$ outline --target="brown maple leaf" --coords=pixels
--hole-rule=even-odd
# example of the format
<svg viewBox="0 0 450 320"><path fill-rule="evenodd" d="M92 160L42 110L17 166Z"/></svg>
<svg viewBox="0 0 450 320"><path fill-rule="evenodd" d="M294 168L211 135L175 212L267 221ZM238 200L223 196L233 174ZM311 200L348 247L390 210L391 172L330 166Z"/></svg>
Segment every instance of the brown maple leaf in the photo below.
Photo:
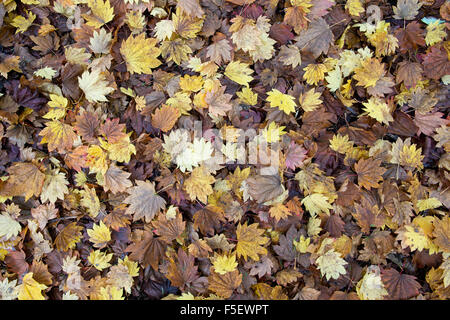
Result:
<svg viewBox="0 0 450 320"><path fill-rule="evenodd" d="M145 231L141 240L131 244L124 251L132 253L128 256L130 260L137 261L144 267L151 266L154 270L158 270L159 263L164 256L165 251L167 245L162 241L158 238L153 236L153 233L149 231Z"/></svg>
<svg viewBox="0 0 450 320"><path fill-rule="evenodd" d="M224 273L226 274L221 274L214 272L214 268L212 268L210 276L208 278L209 285L208 287L209 289L225 299L230 297L235 289L236 289L241 285L242 281L242 274L240 274L238 270L233 270L235 271Z"/></svg>
<svg viewBox="0 0 450 320"><path fill-rule="evenodd" d="M163 214L159 215L157 219L152 222L152 224L156 230L153 231L160 236L161 240L169 244L174 240L180 237L184 231L186 226L186 222L182 220L182 216L179 212L175 218L169 219Z"/></svg>
<svg viewBox="0 0 450 320"><path fill-rule="evenodd" d="M409 299L418 295L421 285L416 281L417 277L401 273L392 268L381 271L381 278L389 294L389 299L394 300L404 300Z"/></svg>
<svg viewBox="0 0 450 320"><path fill-rule="evenodd" d="M379 181L382 181L383 179L382 175L386 172L386 169L380 166L381 160L364 159L362 158L354 165L354 169L358 176L358 184L363 187L369 190L372 188L379 188Z"/></svg>

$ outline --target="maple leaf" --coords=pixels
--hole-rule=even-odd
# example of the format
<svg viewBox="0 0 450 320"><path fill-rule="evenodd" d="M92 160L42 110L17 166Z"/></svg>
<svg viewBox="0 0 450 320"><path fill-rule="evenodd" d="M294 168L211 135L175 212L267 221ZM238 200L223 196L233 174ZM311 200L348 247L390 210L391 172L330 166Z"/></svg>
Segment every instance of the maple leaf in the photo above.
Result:
<svg viewBox="0 0 450 320"><path fill-rule="evenodd" d="M57 218L58 209L55 207L54 203L49 203L45 205L39 205L39 206L35 208L31 208L31 214L37 221L41 230L45 230L44 229L48 221L52 219Z"/></svg>
<svg viewBox="0 0 450 320"><path fill-rule="evenodd" d="M248 257L258 262L260 258L259 255L263 255L267 254L267 248L261 247L269 242L269 238L262 236L264 229L259 229L257 223L249 225L246 223L242 225L239 223L236 231L237 241L236 252L239 257L243 256L246 261Z"/></svg>
<svg viewBox="0 0 450 320"><path fill-rule="evenodd" d="M318 257L316 261L318 268L321 272L322 276L326 276L327 280L334 279L338 279L342 275L346 274L346 271L344 267L347 263L344 259L341 258L339 253L335 252L334 249L331 249L319 257Z"/></svg>
<svg viewBox="0 0 450 320"><path fill-rule="evenodd" d="M261 203L271 200L279 196L283 191L280 180L278 176L260 175L254 176L249 178L245 180L249 187L249 193L252 197L254 199Z"/></svg>
<svg viewBox="0 0 450 320"><path fill-rule="evenodd" d="M402 300L409 299L419 294L420 284L416 281L416 277L409 275L400 273L394 269L390 268L382 271L381 276L383 282L389 294L388 298L394 300Z"/></svg>
<svg viewBox="0 0 450 320"><path fill-rule="evenodd" d="M290 65L293 69L295 68L302 63L300 51L298 47L294 45L290 45L286 46L282 46L279 53L278 58L285 66Z"/></svg>
<svg viewBox="0 0 450 320"><path fill-rule="evenodd" d="M220 296L224 298L228 298L232 295L233 291L241 285L242 281L242 274L240 274L238 270L231 271L224 274L220 274L214 270L208 278L208 289L214 292Z"/></svg>
<svg viewBox="0 0 450 320"><path fill-rule="evenodd" d="M7 171L9 175L9 179L4 184L0 184L0 196L5 196L9 197L16 196L24 196L26 201L34 195L39 196L42 190L43 185L45 180L45 174L41 172L39 168L35 164L31 163L23 162L19 162L10 166Z"/></svg>
<svg viewBox="0 0 450 320"><path fill-rule="evenodd" d="M225 70L224 75L226 76L233 81L237 83L245 86L248 87L248 83L253 80L253 76L249 76L254 72L249 67L248 69L248 64L244 63L242 63L239 61L231 61L227 66Z"/></svg>
<svg viewBox="0 0 450 320"><path fill-rule="evenodd" d="M85 185L83 190L79 191L82 198L81 197L80 204L86 208L90 216L95 218L98 214L101 208L100 201L96 193L96 192L95 188L90 188L89 186Z"/></svg>
<svg viewBox="0 0 450 320"><path fill-rule="evenodd" d="M296 38L297 42L295 44L300 50L312 53L313 57L315 58L319 57L322 53L327 53L330 45L334 38L333 34L329 26L326 21L322 18L318 18L310 23L307 29L300 32L299 36Z"/></svg>
<svg viewBox="0 0 450 320"><path fill-rule="evenodd" d="M120 49L120 52L124 58L126 62L127 68L130 73L135 73L142 74L140 73L148 74L152 73L151 69L158 67L162 62L156 58L161 54L161 50L155 46L158 40L151 38L145 38L145 33L142 33L134 38L132 34L127 40L122 42Z"/></svg>
<svg viewBox="0 0 450 320"><path fill-rule="evenodd" d="M219 87L221 88L216 88L211 91L206 92L204 100L212 115L217 116L221 116L219 115L225 116L228 111L232 109L232 105L230 104L230 100L232 96L229 94L225 94L226 86Z"/></svg>
<svg viewBox="0 0 450 320"><path fill-rule="evenodd" d="M66 178L65 174L58 170L50 174L47 174L45 179L40 197L42 203L49 201L54 204L58 199L63 200L65 194L69 193L69 190L67 186L69 183Z"/></svg>
<svg viewBox="0 0 450 320"><path fill-rule="evenodd" d="M19 293L18 294L18 299L21 300L46 300L41 291L47 289L47 286L43 284L38 282L34 279L33 278L33 274L34 273L30 272L26 274L25 274L22 280L22 284L18 286Z"/></svg>
<svg viewBox="0 0 450 320"><path fill-rule="evenodd" d="M364 276L358 283L356 287L356 291L358 296L361 300L383 300L388 293L381 278L380 274L380 270L378 266L369 266Z"/></svg>
<svg viewBox="0 0 450 320"><path fill-rule="evenodd" d="M402 61L404 62L399 63L396 78L397 83L403 82L407 87L415 87L418 82L422 80L423 69L420 63L411 62L407 61Z"/></svg>
<svg viewBox="0 0 450 320"><path fill-rule="evenodd" d="M102 220L98 225L94 224L92 229L87 229L87 232L89 236L89 240L94 244L94 247L98 248L102 248L106 246L107 244L111 239L111 233L109 229L103 222Z"/></svg>
<svg viewBox="0 0 450 320"><path fill-rule="evenodd" d="M360 159L354 166L356 172L358 176L358 185L365 188L369 190L372 188L379 188L379 181L383 179L382 175L386 172L385 168L380 167L381 160L364 159Z"/></svg>
<svg viewBox="0 0 450 320"><path fill-rule="evenodd" d="M222 39L208 46L206 56L212 61L219 65L223 62L231 61L231 57L232 47L227 39Z"/></svg>
<svg viewBox="0 0 450 320"><path fill-rule="evenodd" d="M112 265L108 262L113 258L113 253L108 254L99 250L93 250L95 251L91 251L87 259L91 265L95 267L97 270L101 271L106 268L110 267Z"/></svg>
<svg viewBox="0 0 450 320"><path fill-rule="evenodd" d="M74 249L76 245L80 240L82 235L81 232L84 228L80 226L78 226L76 222L72 222L66 226L59 232L55 239L55 244L58 250L67 251L70 249Z"/></svg>
<svg viewBox="0 0 450 320"><path fill-rule="evenodd" d="M361 66L354 69L355 74L354 74L353 78L358 81L358 85L366 88L375 86L378 80L380 80L384 76L385 72L383 64L376 58L367 58L361 62Z"/></svg>
<svg viewBox="0 0 450 320"><path fill-rule="evenodd" d="M269 212L270 216L274 218L276 222L277 222L282 219L284 219L291 215L291 213L288 209L287 207L280 203L279 203L277 204L276 204L269 209Z"/></svg>
<svg viewBox="0 0 450 320"><path fill-rule="evenodd" d="M137 261L144 267L151 266L154 270L158 270L159 263L164 256L164 253L166 249L166 244L158 238L155 238L151 232L145 231L142 239L133 243L126 248L125 251L130 252L129 258L133 261Z"/></svg>
<svg viewBox="0 0 450 320"><path fill-rule="evenodd" d="M307 82L308 84L313 85L317 85L320 81L324 79L325 73L327 70L326 66L323 64L309 64L303 69L305 72L303 76L303 77Z"/></svg>
<svg viewBox="0 0 450 320"><path fill-rule="evenodd" d="M414 122L419 129L418 130L417 134L423 133L430 136L433 135L437 128L442 126L446 126L450 121L444 118L443 119L444 114L440 112L433 112L425 114L419 113L421 112L416 112L415 115Z"/></svg>
<svg viewBox="0 0 450 320"><path fill-rule="evenodd" d="M450 62L446 51L443 46L435 45L431 47L429 52L424 56L423 63L425 75L430 78L437 80L446 75L450 73Z"/></svg>
<svg viewBox="0 0 450 320"><path fill-rule="evenodd" d="M209 234L213 234L215 229L219 229L221 222L224 222L225 220L222 210L216 208L211 206L206 206L206 207L194 213L193 219L194 221L194 227L196 230L200 230L201 233L205 235Z"/></svg>
<svg viewBox="0 0 450 320"><path fill-rule="evenodd" d="M194 263L194 257L190 255L186 254L187 253L180 248L178 250L176 262L172 259L168 268L168 272L166 276L172 283L173 285L178 287L182 289L193 282L199 278L198 268Z"/></svg>
<svg viewBox="0 0 450 320"><path fill-rule="evenodd" d="M132 186L131 182L128 178L130 177L131 173L124 171L113 163L108 167L108 169L104 175L103 179L104 179L103 187L105 192L110 191L114 194L125 191Z"/></svg>
<svg viewBox="0 0 450 320"><path fill-rule="evenodd" d="M150 182L144 181L136 180L136 186L130 188L126 191L130 194L123 202L130 205L127 209L127 214L133 215L133 221L136 221L140 219L145 219L146 222L150 222L159 211L165 207L166 201L155 192L154 184Z"/></svg>
<svg viewBox="0 0 450 320"><path fill-rule="evenodd" d="M322 194L318 193L314 193L310 195L309 195L302 200L301 204L305 205L306 210L310 212L311 216L315 216L316 214L321 213L323 212L328 214L329 216L329 209L333 208L329 202L328 198Z"/></svg>
<svg viewBox="0 0 450 320"><path fill-rule="evenodd" d="M373 226L378 227L382 227L385 223L385 217L381 213L377 205L371 205L366 198L363 197L362 204L356 203L355 208L355 212L352 213L361 228L361 232L369 233L371 227Z"/></svg>
<svg viewBox="0 0 450 320"><path fill-rule="evenodd" d="M415 18L418 13L418 11L422 5L418 0L398 0L397 2L397 6L393 6L394 16L395 19L399 19L412 20Z"/></svg>
<svg viewBox="0 0 450 320"><path fill-rule="evenodd" d="M180 111L177 109L173 107L167 105L163 105L163 107L159 109L156 109L155 113L152 115L152 119L151 121L153 126L162 130L163 132L167 132L171 130L180 116Z"/></svg>
<svg viewBox="0 0 450 320"><path fill-rule="evenodd" d="M382 99L374 98L376 97L371 97L367 103L362 103L365 107L363 110L367 112L369 116L375 119L379 122L382 123L389 124L389 122L394 121L389 107Z"/></svg>
<svg viewBox="0 0 450 320"><path fill-rule="evenodd" d="M277 286L273 287L265 283L259 283L253 286L255 292L260 299L265 300L288 300L287 296L283 291L281 286Z"/></svg>
<svg viewBox="0 0 450 320"><path fill-rule="evenodd" d="M0 239L8 240L9 239L17 236L22 229L21 225L7 213L5 213L0 215Z"/></svg>
<svg viewBox="0 0 450 320"><path fill-rule="evenodd" d="M177 214L174 219L167 219L166 215L160 214L156 220L152 222L152 224L156 230L153 231L160 236L161 240L169 244L174 240L180 238L185 229L187 223L183 221L181 214Z"/></svg>
<svg viewBox="0 0 450 320"><path fill-rule="evenodd" d="M425 46L426 43L424 37L424 31L416 21L415 21L408 24L405 29L400 28L395 31L395 35L398 39L399 43L400 52L405 53L409 50L417 50L419 46Z"/></svg>
<svg viewBox="0 0 450 320"><path fill-rule="evenodd" d="M214 272L215 272L221 275L225 275L226 273L235 271L237 268L238 264L236 260L236 256L233 254L227 255L229 254L225 254L223 255L219 255L216 257L212 258L212 263L214 268Z"/></svg>
<svg viewBox="0 0 450 320"><path fill-rule="evenodd" d="M425 41L428 46L431 46L442 41L447 34L445 31L445 24L440 22L442 21L441 20L437 20L435 21L430 23L426 28L427 32L426 34Z"/></svg>
<svg viewBox="0 0 450 320"><path fill-rule="evenodd" d="M291 143L287 152L286 157L285 164L286 162L286 167L292 170L296 168L301 166L303 162L307 157L308 150L307 150L291 141Z"/></svg>
<svg viewBox="0 0 450 320"><path fill-rule="evenodd" d="M449 252L450 250L450 241L449 237L450 231L450 218L448 217L442 217L442 219L435 218L433 221L434 230L433 231L433 236L436 238L432 241L439 247L439 249L445 252Z"/></svg>
<svg viewBox="0 0 450 320"><path fill-rule="evenodd" d="M25 32L33 23L36 17L32 12L26 11L25 12L27 16L26 18L22 16L18 15L12 19L11 24L13 27L17 28L16 33L16 34L20 32L21 33Z"/></svg>
<svg viewBox="0 0 450 320"><path fill-rule="evenodd" d="M192 172L189 178L185 182L184 186L191 200L197 199L204 203L207 203L207 196L213 193L213 190L210 184L214 183L215 179L204 167L196 167Z"/></svg>
<svg viewBox="0 0 450 320"><path fill-rule="evenodd" d="M311 89L300 95L299 99L300 105L305 112L308 112L316 110L322 103L322 100L318 99L322 96L320 92L315 92L315 89Z"/></svg>
<svg viewBox="0 0 450 320"><path fill-rule="evenodd" d="M87 100L91 102L104 102L108 101L105 95L107 95L115 90L113 88L108 86L108 82L106 81L103 73L99 69L95 69L91 72L85 70L81 76L82 77L78 77L79 86L84 93Z"/></svg>
<svg viewBox="0 0 450 320"><path fill-rule="evenodd" d="M66 108L68 104L68 100L62 96L61 96L54 94L50 94L50 100L48 103L49 107L51 108L49 112L43 116L43 118L50 119L55 119L53 120L59 119L65 116L66 112Z"/></svg>
<svg viewBox="0 0 450 320"><path fill-rule="evenodd" d="M114 8L110 4L109 0L88 0L87 3L91 9L94 16L86 15L82 16L87 20L86 24L94 27L97 29L109 22L113 20L114 16Z"/></svg>
<svg viewBox="0 0 450 320"><path fill-rule="evenodd" d="M41 145L47 143L48 150L50 151L56 150L60 153L63 153L67 150L71 149L75 140L77 136L74 131L72 126L66 124L58 120L53 120L46 123L46 127L38 134L43 137L41 141Z"/></svg>

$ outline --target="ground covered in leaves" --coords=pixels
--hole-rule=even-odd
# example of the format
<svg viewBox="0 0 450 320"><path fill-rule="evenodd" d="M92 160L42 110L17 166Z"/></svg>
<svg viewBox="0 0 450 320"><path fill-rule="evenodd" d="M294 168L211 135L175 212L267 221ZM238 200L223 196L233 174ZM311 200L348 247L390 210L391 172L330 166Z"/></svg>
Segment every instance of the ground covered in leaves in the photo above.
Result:
<svg viewBox="0 0 450 320"><path fill-rule="evenodd" d="M450 299L450 225L448 84L450 80L449 1L440 0L87 0L1 0L0 8L0 295L2 299L396 299ZM250 161L245 155L259 157Z"/></svg>

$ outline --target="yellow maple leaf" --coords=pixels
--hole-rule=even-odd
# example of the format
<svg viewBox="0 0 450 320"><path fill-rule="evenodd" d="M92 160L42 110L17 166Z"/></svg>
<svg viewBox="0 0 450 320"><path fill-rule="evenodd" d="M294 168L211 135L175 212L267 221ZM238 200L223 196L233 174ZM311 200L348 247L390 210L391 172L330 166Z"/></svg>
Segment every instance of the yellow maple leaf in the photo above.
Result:
<svg viewBox="0 0 450 320"><path fill-rule="evenodd" d="M373 97L371 97L368 102L362 103L365 107L363 110L367 112L369 116L375 119L379 122L381 123L385 123L387 125L394 120L391 114L391 110L386 102L379 98Z"/></svg>
<svg viewBox="0 0 450 320"><path fill-rule="evenodd" d="M234 254L222 254L224 255L219 255L213 258L212 259L213 265L215 272L216 272L222 275L232 271L236 270L238 264L236 260L236 255Z"/></svg>
<svg viewBox="0 0 450 320"><path fill-rule="evenodd" d="M237 83L245 86L248 87L248 83L253 80L253 76L249 76L253 73L253 70L252 70L248 67L249 65L245 63L241 63L240 61L231 61L227 66L224 73L228 78Z"/></svg>
<svg viewBox="0 0 450 320"><path fill-rule="evenodd" d="M306 206L305 207L307 211L309 211L312 216L314 216L319 213L323 212L329 215L329 210L333 208L329 202L328 198L322 194L318 193L314 193L310 195L309 195L302 200L301 203Z"/></svg>
<svg viewBox="0 0 450 320"><path fill-rule="evenodd" d="M270 107L274 108L278 107L281 110L287 114L291 114L290 113L295 111L296 104L295 101L294 97L291 96L287 94L283 94L283 93L276 89L272 89L271 91L267 93L268 96L266 100L270 103Z"/></svg>
<svg viewBox="0 0 450 320"><path fill-rule="evenodd" d="M248 105L252 106L256 105L258 96L257 94L253 92L251 88L245 87L239 92L236 92L236 94L242 102Z"/></svg>
<svg viewBox="0 0 450 320"><path fill-rule="evenodd" d="M204 167L196 167L192 172L189 178L185 182L184 186L191 200L197 199L204 203L207 203L207 196L213 193L213 190L210 184L214 183L215 179Z"/></svg>
<svg viewBox="0 0 450 320"><path fill-rule="evenodd" d="M130 138L128 134L126 134L119 140L113 143L106 142L105 140L100 140L100 144L104 149L108 151L108 156L110 160L127 163L130 161L132 154L136 154L136 150L135 146L131 143Z"/></svg>
<svg viewBox="0 0 450 320"><path fill-rule="evenodd" d="M353 147L354 142L350 140L349 139L348 135L344 135L342 136L338 134L333 136L333 137L330 141L330 148L335 151L342 154L345 154L350 151Z"/></svg>
<svg viewBox="0 0 450 320"><path fill-rule="evenodd" d="M385 72L383 64L379 60L375 58L367 58L362 61L360 66L356 67L354 70L355 73L353 78L358 81L357 85L362 86L366 88L370 87L374 87L379 79L380 79L384 76Z"/></svg>
<svg viewBox="0 0 450 320"><path fill-rule="evenodd" d="M145 33L142 33L135 37L131 36L121 43L120 52L122 56L123 56L127 66L127 70L131 73L135 73L142 74L140 73L148 74L152 73L151 69L157 67L161 65L161 61L156 58L161 54L161 50L155 46L157 42L157 39L151 38L145 38Z"/></svg>
<svg viewBox="0 0 450 320"><path fill-rule="evenodd" d="M59 153L63 153L67 150L71 149L75 140L77 136L74 131L72 126L65 124L58 120L53 120L46 123L46 127L38 134L43 137L41 141L41 145L47 143L49 151L58 150Z"/></svg>
<svg viewBox="0 0 450 320"><path fill-rule="evenodd" d="M416 205L419 213L426 210L433 209L440 207L442 204L440 200L436 198L432 197L431 198L418 200Z"/></svg>
<svg viewBox="0 0 450 320"><path fill-rule="evenodd" d="M96 193L95 188L89 188L86 184L83 191L82 189L80 192L81 197L82 195L82 199L80 200L80 204L85 207L87 208L87 210L91 217L95 218L98 214L100 210L100 202Z"/></svg>
<svg viewBox="0 0 450 320"><path fill-rule="evenodd" d="M82 235L80 231L84 228L80 226L77 226L76 222L71 222L73 223L68 224L57 236L55 240L55 245L58 250L67 251L70 249L74 249L76 245L80 240Z"/></svg>
<svg viewBox="0 0 450 320"><path fill-rule="evenodd" d="M180 78L180 88L185 92L197 92L202 89L204 82L203 78L200 76L196 76L184 75L184 76Z"/></svg>
<svg viewBox="0 0 450 320"><path fill-rule="evenodd" d="M68 104L68 100L64 97L56 94L50 94L50 100L48 104L51 109L43 116L43 118L50 119L59 119L65 116L66 112L66 108Z"/></svg>
<svg viewBox="0 0 450 320"><path fill-rule="evenodd" d="M105 174L108 169L107 158L107 154L100 146L96 145L90 145L87 151L86 164L92 172L100 172L104 174Z"/></svg>
<svg viewBox="0 0 450 320"><path fill-rule="evenodd" d="M238 167L237 167L234 172L233 174L229 174L226 179L227 184L236 195L240 198L241 198L242 194L241 188L242 182L248 178L251 172L250 168L246 168L242 170Z"/></svg>
<svg viewBox="0 0 450 320"><path fill-rule="evenodd" d="M311 85L317 85L320 81L324 79L325 73L327 70L327 68L325 64L310 64L303 69L305 72L303 76L307 83Z"/></svg>
<svg viewBox="0 0 450 320"><path fill-rule="evenodd" d="M331 249L324 254L317 258L316 263L318 268L321 272L322 276L325 276L329 281L332 277L334 279L338 279L341 274L346 274L346 269L343 267L348 263L343 259L341 258L340 254Z"/></svg>
<svg viewBox="0 0 450 320"><path fill-rule="evenodd" d="M296 250L297 251L301 253L307 253L310 243L311 239L308 237L306 238L302 235L301 234L299 241L295 240L294 238L293 243L293 244Z"/></svg>
<svg viewBox="0 0 450 320"><path fill-rule="evenodd" d="M84 71L82 75L78 78L79 82L79 86L84 93L87 100L91 102L106 102L109 100L104 96L114 91L114 88L108 86L108 82L106 80L105 75L98 69L96 69L91 72L87 71L88 70Z"/></svg>
<svg viewBox="0 0 450 320"><path fill-rule="evenodd" d="M26 31L33 23L36 17L32 12L25 11L26 15L27 13L27 18L23 17L24 16L17 15L13 20L12 18L11 24L12 26L17 28L16 33L16 34L20 32L22 33Z"/></svg>
<svg viewBox="0 0 450 320"><path fill-rule="evenodd" d="M95 295L95 297L91 297L92 300L124 300L125 298L123 295L123 288L118 288L120 287L114 286L109 285L105 287L101 287L100 290L99 294Z"/></svg>
<svg viewBox="0 0 450 320"><path fill-rule="evenodd" d="M426 28L427 32L426 34L425 41L428 46L431 46L442 41L446 36L447 34L445 30L446 28L445 24L442 20L438 20L431 22Z"/></svg>
<svg viewBox="0 0 450 320"><path fill-rule="evenodd" d="M112 265L108 262L113 258L113 253L108 254L99 250L93 250L95 251L91 251L88 257L88 259L89 263L93 265L97 270L101 271L106 268L110 267Z"/></svg>
<svg viewBox="0 0 450 320"><path fill-rule="evenodd" d="M345 5L345 9L347 9L350 14L350 15L354 16L359 17L365 10L362 4L361 0L347 0Z"/></svg>
<svg viewBox="0 0 450 320"><path fill-rule="evenodd" d="M269 209L269 212L270 216L274 218L276 222L277 222L282 219L284 219L291 215L291 213L286 206L285 206L281 203L277 203Z"/></svg>
<svg viewBox="0 0 450 320"><path fill-rule="evenodd" d="M172 14L172 19L173 23L176 33L182 37L187 39L191 39L196 38L197 34L201 31L203 24L204 20L201 18L199 18L185 14L183 10L182 12L178 6L176 12Z"/></svg>
<svg viewBox="0 0 450 320"><path fill-rule="evenodd" d="M267 254L267 249L262 246L269 242L269 238L261 235L266 231L258 228L258 223L255 223L248 226L246 221L246 223L242 225L239 223L237 227L236 234L238 242L237 241L236 252L239 257L243 256L246 261L248 257L258 262L260 258L259 255L263 255Z"/></svg>
<svg viewBox="0 0 450 320"><path fill-rule="evenodd" d="M278 126L273 120L262 132L263 137L265 138L268 143L276 142L280 141L281 136L287 133L284 131L285 127L286 126Z"/></svg>
<svg viewBox="0 0 450 320"><path fill-rule="evenodd" d="M399 161L401 165L414 168L418 168L419 170L423 168L423 164L422 161L424 157L421 153L422 149L420 148L417 149L417 145L415 144L409 145L409 146L405 144L400 152L399 157Z"/></svg>
<svg viewBox="0 0 450 320"><path fill-rule="evenodd" d="M128 272L131 277L135 277L139 275L139 267L138 262L129 260L128 256L125 256L125 258L123 260L119 258L118 261L118 265L123 265L127 267L128 268Z"/></svg>
<svg viewBox="0 0 450 320"><path fill-rule="evenodd" d="M113 20L114 16L114 7L111 7L110 0L88 0L87 3L92 12L93 16L85 14L84 13L83 18L87 20L86 24L93 27L97 29L109 22Z"/></svg>
<svg viewBox="0 0 450 320"><path fill-rule="evenodd" d="M303 94L300 94L299 100L300 104L300 105L305 112L308 112L316 110L322 103L322 100L318 99L322 96L320 92L315 92L314 87Z"/></svg>
<svg viewBox="0 0 450 320"><path fill-rule="evenodd" d="M407 225L403 228L398 230L398 235L399 233L398 239L401 240L401 244L402 248L410 247L411 251L415 251L416 250L421 251L425 249L430 249L431 241L420 227L412 225Z"/></svg>
<svg viewBox="0 0 450 320"><path fill-rule="evenodd" d="M188 55L192 53L192 49L189 46L186 40L181 38L177 38L170 41L162 41L160 48L162 57L167 61L165 62L174 61L178 66L184 61L188 61ZM203 75L204 75L212 70L205 71L205 69L208 69L208 62L199 65L199 71ZM210 62L215 66L218 67L214 62Z"/></svg>
<svg viewBox="0 0 450 320"><path fill-rule="evenodd" d="M362 279L358 283L356 287L356 291L358 296L361 300L383 300L388 294L380 275L380 270L378 266L372 266L374 265L368 267L367 271Z"/></svg>
<svg viewBox="0 0 450 320"><path fill-rule="evenodd" d="M50 80L57 74L57 71L50 67L45 67L35 71L33 74L37 76L41 77L45 79Z"/></svg>
<svg viewBox="0 0 450 320"><path fill-rule="evenodd" d="M145 26L146 22L146 17L144 16L142 11L133 11L135 10L127 12L126 17L126 22L133 34L134 33L138 33L142 31Z"/></svg>
<svg viewBox="0 0 450 320"><path fill-rule="evenodd" d="M19 291L18 296L18 300L45 300L45 297L43 296L41 291L47 289L47 286L38 282L34 279L33 278L33 274L34 273L30 272L23 277L22 283L18 288Z"/></svg>
<svg viewBox="0 0 450 320"><path fill-rule="evenodd" d="M111 233L109 229L103 222L102 220L98 225L94 224L92 229L87 229L87 232L89 236L89 240L93 243L94 243L94 247L101 248L105 246L111 239Z"/></svg>

